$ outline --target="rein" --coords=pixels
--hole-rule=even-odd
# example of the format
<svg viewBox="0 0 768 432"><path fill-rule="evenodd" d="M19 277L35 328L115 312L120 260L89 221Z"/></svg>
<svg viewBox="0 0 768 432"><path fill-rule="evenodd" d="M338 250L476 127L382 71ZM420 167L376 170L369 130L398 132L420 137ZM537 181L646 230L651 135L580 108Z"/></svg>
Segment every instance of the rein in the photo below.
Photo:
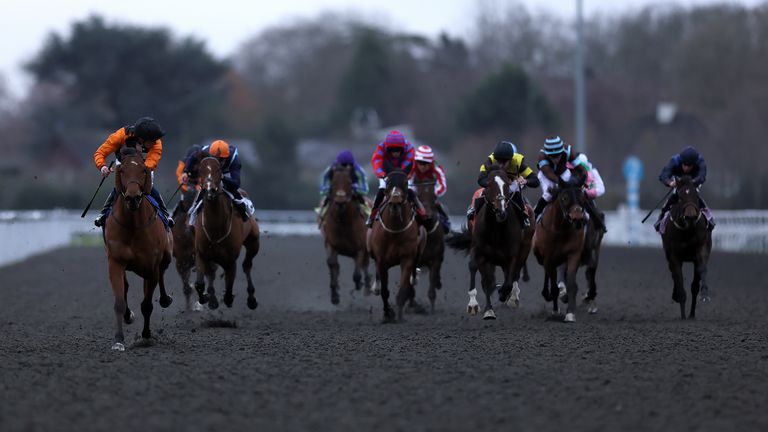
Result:
<svg viewBox="0 0 768 432"><path fill-rule="evenodd" d="M114 210L111 212L111 216L114 218L116 223L120 226L126 229L142 230L147 228L151 226L157 217L157 212L153 209L152 213L148 221L144 224L137 227L132 227L134 226L127 225L119 220ZM124 199L125 197L124 192L121 192ZM143 198L143 192L140 196L140 198Z"/></svg>
<svg viewBox="0 0 768 432"><path fill-rule="evenodd" d="M377 217L377 220L385 231L386 232L394 234L401 233L409 229L413 224L415 220L415 213L416 212L412 211L411 219L405 227L401 229L392 229L386 226L384 220L380 217L384 212L385 208L382 209ZM385 207L389 205L389 203L386 203Z"/></svg>
<svg viewBox="0 0 768 432"><path fill-rule="evenodd" d="M232 219L234 211L233 208L233 204L230 199L230 213L227 224L228 228L226 233L222 237L215 241L212 240L205 226L205 206L203 209L201 216L201 224L204 233L207 239L215 244L219 243L225 239L230 235L232 226Z"/></svg>

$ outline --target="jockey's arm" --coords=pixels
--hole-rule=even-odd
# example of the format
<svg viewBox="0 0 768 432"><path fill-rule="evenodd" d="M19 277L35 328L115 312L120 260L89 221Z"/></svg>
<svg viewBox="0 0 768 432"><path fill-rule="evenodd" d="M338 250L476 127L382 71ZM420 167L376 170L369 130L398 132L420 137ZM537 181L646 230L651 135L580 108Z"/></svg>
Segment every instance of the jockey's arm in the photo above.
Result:
<svg viewBox="0 0 768 432"><path fill-rule="evenodd" d="M96 168L100 170L103 167L107 165L106 158L111 154L115 152L125 143L126 137L125 128L121 128L109 135L109 136L98 148L95 152L93 157Z"/></svg>
<svg viewBox="0 0 768 432"><path fill-rule="evenodd" d="M526 182L526 187L533 188L537 188L540 186L540 182L535 172L531 170L530 174L527 175L522 177L525 178Z"/></svg>
<svg viewBox="0 0 768 432"><path fill-rule="evenodd" d="M326 196L330 190L330 180L332 169L332 165L329 165L323 172L320 179L320 188L319 188L321 196Z"/></svg>
<svg viewBox="0 0 768 432"><path fill-rule="evenodd" d="M707 169L706 164L703 158L699 156L699 160L697 161L698 169L698 175L692 180L697 187L703 184L706 180Z"/></svg>
<svg viewBox="0 0 768 432"><path fill-rule="evenodd" d="M447 189L447 184L446 177L445 173L443 169L440 165L435 165L434 169L435 169L436 178L435 191L437 198L442 197L446 193Z"/></svg>
<svg viewBox="0 0 768 432"><path fill-rule="evenodd" d="M353 186L358 194L363 195L367 195L369 191L368 187L367 178L365 172L361 167L356 164L355 168L357 175L357 182Z"/></svg>
<svg viewBox="0 0 768 432"><path fill-rule="evenodd" d="M239 188L241 183L240 176L241 168L241 164L238 158L235 158L231 163L228 171L222 179L223 183L228 183L231 187L235 188Z"/></svg>
<svg viewBox="0 0 768 432"><path fill-rule="evenodd" d="M145 160L145 165L149 170L154 171L157 167L160 160L163 152L162 142L159 138L149 149L147 156Z"/></svg>
<svg viewBox="0 0 768 432"><path fill-rule="evenodd" d="M660 182L669 187L672 181L672 173L674 168L676 167L677 163L673 156L668 163L662 170L659 176Z"/></svg>
<svg viewBox="0 0 768 432"><path fill-rule="evenodd" d="M477 181L478 185L484 188L488 187L488 173L487 168L485 163L481 165L480 170Z"/></svg>

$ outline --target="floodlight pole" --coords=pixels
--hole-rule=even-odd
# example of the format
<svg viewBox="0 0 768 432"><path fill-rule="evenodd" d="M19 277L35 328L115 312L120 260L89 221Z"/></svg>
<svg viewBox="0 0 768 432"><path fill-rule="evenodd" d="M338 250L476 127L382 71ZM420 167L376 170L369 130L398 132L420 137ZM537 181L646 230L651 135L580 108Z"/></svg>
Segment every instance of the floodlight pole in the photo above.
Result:
<svg viewBox="0 0 768 432"><path fill-rule="evenodd" d="M576 0L576 22L577 40L575 52L575 73L574 77L575 93L575 133L576 151L586 154L587 148L585 136L586 120L586 98L584 68L584 48L582 8L583 0Z"/></svg>

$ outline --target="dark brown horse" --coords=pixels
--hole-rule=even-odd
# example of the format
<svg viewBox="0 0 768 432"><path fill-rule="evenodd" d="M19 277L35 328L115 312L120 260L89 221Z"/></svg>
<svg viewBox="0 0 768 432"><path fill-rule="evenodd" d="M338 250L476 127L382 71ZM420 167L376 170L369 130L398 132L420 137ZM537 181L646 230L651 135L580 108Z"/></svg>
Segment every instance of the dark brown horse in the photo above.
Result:
<svg viewBox="0 0 768 432"><path fill-rule="evenodd" d="M366 236L365 217L362 213L358 202L355 198L352 186L352 172L350 167L337 167L332 168L331 183L328 208L320 227L323 236L330 276L331 302L335 305L339 303L339 285L338 280L339 270L338 255L350 257L355 260L355 269L353 275L356 290L361 290L363 283L363 273L365 277L365 295L370 295L371 277L368 271L369 257L366 245Z"/></svg>
<svg viewBox="0 0 768 432"><path fill-rule="evenodd" d="M585 228L584 211L586 199L580 185L569 183L562 183L552 191L553 200L544 211L539 225L536 229L533 240L533 251L540 265L544 266L545 274L542 294L546 301L553 301L553 313L559 313L558 299L557 274L558 266L566 264L566 287L568 302L566 314L564 318L564 322L575 322L577 284L576 275L584 245Z"/></svg>
<svg viewBox="0 0 768 432"><path fill-rule="evenodd" d="M402 321L404 304L415 296L414 289L412 283L415 277L417 264L426 244L426 230L418 225L415 219L415 211L407 200L408 188L407 176L401 171L396 170L390 173L387 178L385 201L381 206L378 217L370 231L367 245L370 254L376 263L376 285L380 286L380 294L383 302L384 322L395 322L395 313L389 304L388 271L391 267L399 265L401 272L399 289L396 299L398 309L397 314L397 320Z"/></svg>
<svg viewBox="0 0 768 432"><path fill-rule="evenodd" d="M600 250L604 232L600 227L597 227L594 220L590 219L587 224L584 246L581 256L580 265L586 267L585 274L588 285L588 291L584 297L583 303L586 307L589 314L594 314L598 312L598 307L596 301L597 291L596 278L596 274L599 263ZM565 281L566 265L560 265L560 279L558 285L561 301L567 303L567 293Z"/></svg>
<svg viewBox="0 0 768 432"><path fill-rule="evenodd" d="M431 313L435 313L435 307L436 291L442 288L440 271L444 257L445 246L444 239L445 235L438 216L437 199L434 180L428 182L415 182L414 185L417 194L424 207L429 220L434 220L434 225L430 227L427 232L427 238L425 248L417 265L418 268L427 268L429 271L429 284L428 297L430 301L430 307ZM417 303L413 306L418 308Z"/></svg>
<svg viewBox="0 0 768 432"><path fill-rule="evenodd" d="M692 297L689 318L694 319L698 294L701 290L702 300L706 300L708 295L708 287L706 283L707 266L712 246L711 233L708 229L708 222L700 207L700 202L697 188L689 176L684 176L676 179L677 187L676 191L679 201L671 206L669 213L669 220L662 236L663 246L674 283L672 299L680 305L681 318L686 319L685 311L686 297L682 267L683 262L692 262L694 266L694 277L690 287Z"/></svg>
<svg viewBox="0 0 768 432"><path fill-rule="evenodd" d="M195 219L195 246L197 277L195 285L201 305L208 303L210 310L219 307L214 288L214 282L217 265L223 267L225 279L224 303L229 307L233 305L234 296L232 291L236 274L237 260L243 245L246 249L246 254L241 267L247 278L247 306L254 310L258 304L254 295L255 291L250 272L253 265L253 259L259 251L259 229L256 221L252 217L245 221L238 215L231 198L225 193L222 182L222 172L220 164L216 158L206 157L199 163L199 181L203 198L202 209ZM207 293L205 293L204 277L208 280Z"/></svg>
<svg viewBox="0 0 768 432"><path fill-rule="evenodd" d="M197 195L197 191L194 187L190 187L190 189L183 194L179 203L176 207L173 216L175 224L171 231L173 236L173 255L177 271L182 281L183 289L186 301L186 310L200 310L200 306L198 302L192 305L191 296L193 292L193 286L190 280L191 272L195 269L194 238L194 229L187 224L189 210L195 201Z"/></svg>
<svg viewBox="0 0 768 432"><path fill-rule="evenodd" d="M476 315L480 309L476 299L475 276L479 269L481 276L481 282L486 298L483 319L495 319L496 315L492 307L491 296L496 288L495 277L495 267L501 267L504 277L504 282L499 292L499 300L513 307L519 306L519 289L516 278L519 274L521 263L519 259L523 232L523 223L509 206L513 205L511 193L520 193L516 183L512 183L505 170L493 165L489 170L489 182L483 193L485 202L475 215L473 227L464 229L446 242L454 249L469 251L470 257L469 268L470 274L469 301L467 310L470 315Z"/></svg>
<svg viewBox="0 0 768 432"><path fill-rule="evenodd" d="M150 319L153 308L152 299L155 288L159 282L160 290L160 304L164 309L171 304L172 298L167 294L164 284L164 273L171 261L172 238L152 205L148 200L152 186L152 173L145 167L143 157L132 148L122 148L120 154L121 163L117 166L115 174L115 186L117 194L111 213L104 226L103 237L108 260L109 277L115 299L114 308L116 319L116 331L112 350L125 351L122 323L131 324L135 316L127 304L128 284L125 271L131 271L144 279L144 296L141 306L144 323L141 337L147 340L151 338Z"/></svg>

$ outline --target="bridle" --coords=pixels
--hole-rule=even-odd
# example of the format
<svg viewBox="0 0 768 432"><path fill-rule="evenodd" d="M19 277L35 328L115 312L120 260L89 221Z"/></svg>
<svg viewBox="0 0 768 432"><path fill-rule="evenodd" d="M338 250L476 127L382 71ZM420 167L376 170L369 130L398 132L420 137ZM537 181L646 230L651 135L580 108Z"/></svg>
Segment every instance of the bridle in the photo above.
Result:
<svg viewBox="0 0 768 432"><path fill-rule="evenodd" d="M701 209L698 204L698 196L696 195L693 200L676 204L678 211L676 216L672 218L675 227L681 230L686 230L691 229L699 223L703 215ZM685 215L685 210L689 208L693 208L698 216L697 216L695 220L691 221ZM686 188L685 191L686 195L690 195L691 191ZM680 192L677 188L674 193L680 197Z"/></svg>
<svg viewBox="0 0 768 432"><path fill-rule="evenodd" d="M495 175L493 179L499 188L499 192L495 198L489 201L489 191L490 187L486 187L485 191L483 194L486 204L488 204L496 216L500 218L507 210L512 200L511 201L512 196L507 197L505 192L509 187L507 183L499 176ZM499 208L494 205L497 201L500 203Z"/></svg>
<svg viewBox="0 0 768 432"><path fill-rule="evenodd" d="M395 203L390 202L392 198L401 196L405 193L398 187L393 187L391 191L389 192L387 202L383 204L377 218L382 227L386 232L395 234L397 233L401 233L409 229L414 224L416 211L411 211L411 217L408 223L402 229L394 229L387 227L381 216L384 212L387 206L398 206L398 217L402 222L402 207L407 203L403 202Z"/></svg>

